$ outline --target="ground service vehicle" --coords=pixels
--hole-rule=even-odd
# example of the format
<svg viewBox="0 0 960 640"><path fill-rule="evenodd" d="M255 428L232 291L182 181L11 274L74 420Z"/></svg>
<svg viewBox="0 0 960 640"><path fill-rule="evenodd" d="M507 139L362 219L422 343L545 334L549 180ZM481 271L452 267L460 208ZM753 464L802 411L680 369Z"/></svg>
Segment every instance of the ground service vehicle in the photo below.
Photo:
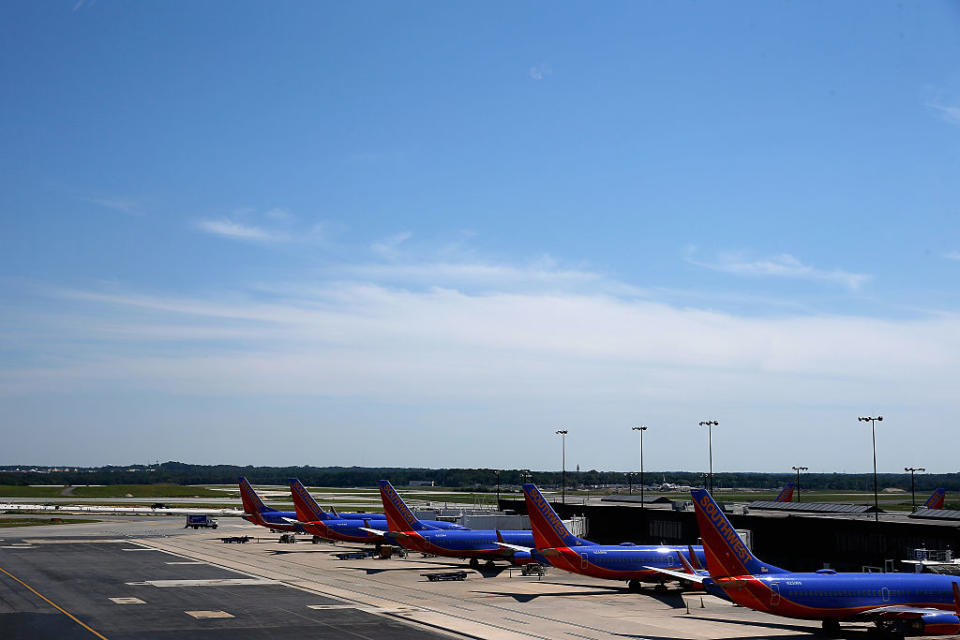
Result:
<svg viewBox="0 0 960 640"><path fill-rule="evenodd" d="M194 529L205 528L211 528L216 529L218 525L216 519L206 514L199 514L195 515L186 515L186 521L185 528L193 527Z"/></svg>

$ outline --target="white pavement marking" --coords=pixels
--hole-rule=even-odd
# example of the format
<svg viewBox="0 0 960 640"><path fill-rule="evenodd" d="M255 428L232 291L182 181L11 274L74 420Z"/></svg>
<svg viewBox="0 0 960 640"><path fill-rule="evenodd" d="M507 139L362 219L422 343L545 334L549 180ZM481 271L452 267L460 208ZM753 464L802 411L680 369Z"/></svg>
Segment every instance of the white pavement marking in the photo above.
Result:
<svg viewBox="0 0 960 640"><path fill-rule="evenodd" d="M186 614L198 619L212 619L233 618L233 615L221 610L200 610L196 611L185 611Z"/></svg>
<svg viewBox="0 0 960 640"><path fill-rule="evenodd" d="M139 598L133 597L116 597L108 599L117 604L123 605L130 604L145 604L145 601Z"/></svg>
<svg viewBox="0 0 960 640"><path fill-rule="evenodd" d="M127 582L126 584L130 586L152 586L160 588L175 587L196 587L219 586L257 586L279 584L276 580L261 578L228 578L224 579L166 580L150 580L139 582Z"/></svg>
<svg viewBox="0 0 960 640"><path fill-rule="evenodd" d="M120 550L122 551L162 551L157 549L142 547L144 548L124 548Z"/></svg>
<svg viewBox="0 0 960 640"><path fill-rule="evenodd" d="M0 548L9 549L30 549L34 547L29 544L12 544L10 545L6 545L0 546Z"/></svg>
<svg viewBox="0 0 960 640"><path fill-rule="evenodd" d="M350 609L370 613L410 613L416 611L415 607L405 606L384 607L343 604L332 605L328 604L322 605L307 605L309 609L320 610L331 610Z"/></svg>
<svg viewBox="0 0 960 640"><path fill-rule="evenodd" d="M202 561L169 561L164 564L171 565L208 565L209 563Z"/></svg>

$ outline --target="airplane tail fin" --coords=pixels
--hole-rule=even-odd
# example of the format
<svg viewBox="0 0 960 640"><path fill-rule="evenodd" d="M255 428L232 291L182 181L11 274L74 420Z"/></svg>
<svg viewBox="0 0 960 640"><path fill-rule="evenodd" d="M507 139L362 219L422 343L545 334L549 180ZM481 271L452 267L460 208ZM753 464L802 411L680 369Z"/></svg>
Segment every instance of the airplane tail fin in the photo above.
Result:
<svg viewBox="0 0 960 640"><path fill-rule="evenodd" d="M776 498L775 502L791 502L795 488L795 483L786 483Z"/></svg>
<svg viewBox="0 0 960 640"><path fill-rule="evenodd" d="M313 522L329 519L329 515L324 512L299 480L292 478L288 480L298 520L305 522Z"/></svg>
<svg viewBox="0 0 960 640"><path fill-rule="evenodd" d="M937 488L922 506L929 509L943 509L945 500L946 488Z"/></svg>
<svg viewBox="0 0 960 640"><path fill-rule="evenodd" d="M692 489L692 495L698 524L703 544L708 571L713 578L774 573L784 573L784 570L762 562L753 555L708 491L701 489Z"/></svg>
<svg viewBox="0 0 960 640"><path fill-rule="evenodd" d="M681 551L677 550L676 554L680 562L684 569L684 572L692 575L696 575L696 570L692 564L688 561Z"/></svg>
<svg viewBox="0 0 960 640"><path fill-rule="evenodd" d="M535 548L540 549L577 546L585 545L584 541L570 533L558 515L534 484L526 482L523 487L528 513L534 538Z"/></svg>
<svg viewBox="0 0 960 640"><path fill-rule="evenodd" d="M275 509L270 508L265 505L249 483L245 477L239 477L238 480L241 498L245 513L252 514L275 511Z"/></svg>
<svg viewBox="0 0 960 640"><path fill-rule="evenodd" d="M425 525L416 518L389 481L381 480L379 484L381 497L390 531L414 531L427 529Z"/></svg>

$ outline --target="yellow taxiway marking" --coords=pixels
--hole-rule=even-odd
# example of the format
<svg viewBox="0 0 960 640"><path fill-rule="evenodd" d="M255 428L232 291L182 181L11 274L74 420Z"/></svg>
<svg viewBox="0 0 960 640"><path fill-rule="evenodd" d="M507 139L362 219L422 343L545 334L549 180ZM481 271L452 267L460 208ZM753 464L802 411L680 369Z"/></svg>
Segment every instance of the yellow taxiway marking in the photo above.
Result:
<svg viewBox="0 0 960 640"><path fill-rule="evenodd" d="M109 640L107 638L86 624L64 609L37 591L22 580L0 567L0 571L22 585L37 596L56 609L101 640Z"/></svg>

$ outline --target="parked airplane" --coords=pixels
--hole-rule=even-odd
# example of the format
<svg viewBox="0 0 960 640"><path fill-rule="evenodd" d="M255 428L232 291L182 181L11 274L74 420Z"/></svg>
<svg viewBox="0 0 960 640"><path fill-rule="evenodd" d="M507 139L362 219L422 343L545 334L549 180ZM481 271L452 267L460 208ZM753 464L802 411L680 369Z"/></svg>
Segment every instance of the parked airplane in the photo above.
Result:
<svg viewBox="0 0 960 640"><path fill-rule="evenodd" d="M534 484L525 483L523 489L532 529L536 552L545 558L550 565L566 571L606 579L627 581L631 590L639 590L643 581L663 582L663 576L652 567L671 569L684 567L677 554L690 547L685 546L643 545L624 543L617 545L603 545L580 538L571 534L555 511ZM695 564L704 560L702 546L691 550Z"/></svg>
<svg viewBox="0 0 960 640"><path fill-rule="evenodd" d="M756 558L740 538L720 508L705 489L693 489L692 494L710 576L698 578L709 591L721 590L733 602L752 609L792 618L822 620L824 631L837 632L841 621L857 622L872 621L881 629L901 635L951 635L960 633L960 578L934 574L909 574L841 573L828 569L810 573L794 573L763 562ZM682 579L695 579L687 573L661 571Z"/></svg>
<svg viewBox="0 0 960 640"><path fill-rule="evenodd" d="M385 517L379 520L352 520L336 517L323 510L298 479L288 479L296 511L295 518L288 520L300 526L309 534L333 540L380 544L384 539L384 532L388 529ZM427 527L440 530L451 529L465 529L460 524L441 521L424 521Z"/></svg>
<svg viewBox="0 0 960 640"><path fill-rule="evenodd" d="M305 530L295 523L296 513L279 511L266 506L253 489L245 477L240 477L238 480L244 511L243 519L255 524L277 531L292 532L302 532Z"/></svg>
<svg viewBox="0 0 960 640"><path fill-rule="evenodd" d="M524 564L536 561L527 550L533 547L533 534L529 531L465 530L444 530L430 529L416 518L389 482L382 479L379 486L389 529L388 537L395 540L406 549L439 556L469 558L471 568L479 569L479 559L486 558L488 566L492 566L494 560L506 560L516 564ZM500 542L520 547L524 550L502 547Z"/></svg>
<svg viewBox="0 0 960 640"><path fill-rule="evenodd" d="M795 483L786 483L774 501L778 502L792 502L792 499L795 487Z"/></svg>
<svg viewBox="0 0 960 640"><path fill-rule="evenodd" d="M944 488L936 488L921 508L934 509L944 509L946 489Z"/></svg>

